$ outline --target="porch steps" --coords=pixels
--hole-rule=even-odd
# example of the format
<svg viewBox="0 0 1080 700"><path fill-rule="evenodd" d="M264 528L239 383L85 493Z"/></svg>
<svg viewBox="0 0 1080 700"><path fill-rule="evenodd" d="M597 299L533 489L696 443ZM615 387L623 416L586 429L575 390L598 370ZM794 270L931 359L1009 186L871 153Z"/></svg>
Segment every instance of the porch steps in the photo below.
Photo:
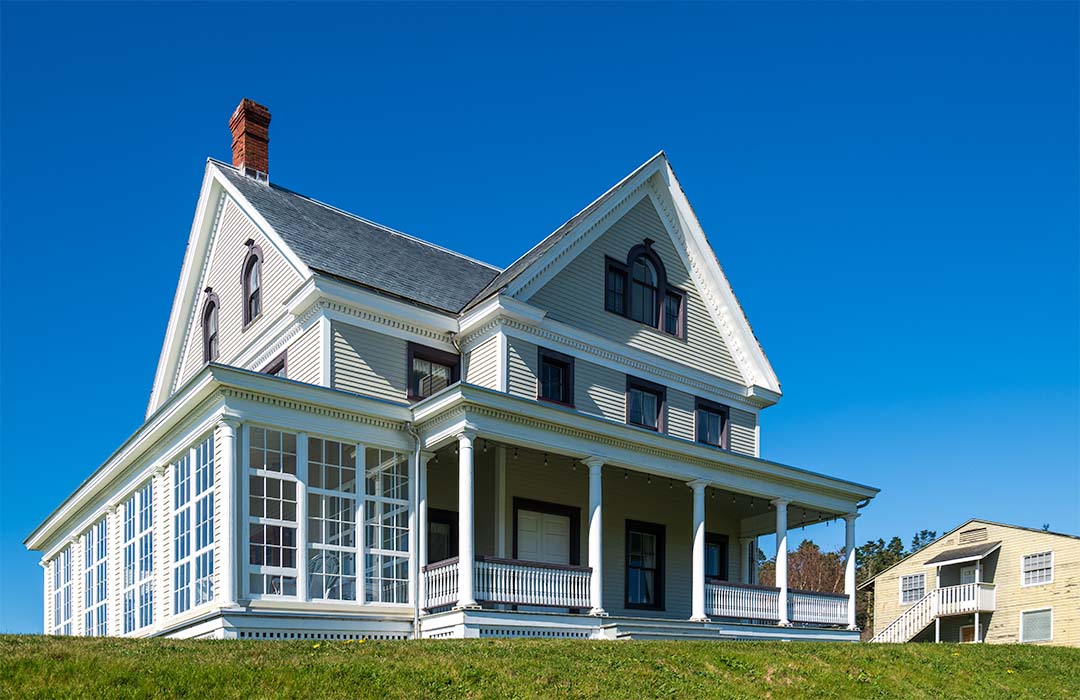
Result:
<svg viewBox="0 0 1080 700"><path fill-rule="evenodd" d="M938 617L979 612L994 612L996 605L995 584L985 583L970 583L935 589L928 592L918 601L870 640L874 643L904 643L913 639Z"/></svg>

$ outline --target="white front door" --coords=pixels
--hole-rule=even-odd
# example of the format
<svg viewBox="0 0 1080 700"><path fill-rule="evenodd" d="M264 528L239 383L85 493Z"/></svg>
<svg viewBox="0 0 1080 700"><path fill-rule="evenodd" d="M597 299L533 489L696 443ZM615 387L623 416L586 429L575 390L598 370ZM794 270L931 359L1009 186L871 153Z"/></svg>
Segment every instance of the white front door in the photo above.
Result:
<svg viewBox="0 0 1080 700"><path fill-rule="evenodd" d="M976 566L965 566L960 569L960 584L974 583L976 580Z"/></svg>
<svg viewBox="0 0 1080 700"><path fill-rule="evenodd" d="M556 515L525 510L518 510L517 544L517 560L532 561L557 564L570 564L570 518L566 516Z"/></svg>

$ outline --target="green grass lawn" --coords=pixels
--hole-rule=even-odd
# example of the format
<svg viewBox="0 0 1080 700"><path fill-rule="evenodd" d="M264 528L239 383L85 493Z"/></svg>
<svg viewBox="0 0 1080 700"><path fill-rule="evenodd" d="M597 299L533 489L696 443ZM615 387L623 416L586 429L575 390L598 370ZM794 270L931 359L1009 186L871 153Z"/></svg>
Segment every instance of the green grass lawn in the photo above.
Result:
<svg viewBox="0 0 1080 700"><path fill-rule="evenodd" d="M819 698L1080 698L1080 649L1027 646L883 645L758 642L590 642L563 640L493 640L398 642L173 641L5 636L0 637L0 698L16 698L321 698L794 698L809 700Z"/></svg>

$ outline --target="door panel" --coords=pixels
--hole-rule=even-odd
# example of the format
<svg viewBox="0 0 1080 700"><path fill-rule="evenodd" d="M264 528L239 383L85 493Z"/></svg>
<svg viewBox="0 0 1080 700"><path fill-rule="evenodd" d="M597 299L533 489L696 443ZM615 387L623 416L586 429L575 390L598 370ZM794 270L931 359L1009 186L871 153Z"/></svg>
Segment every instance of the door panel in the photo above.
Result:
<svg viewBox="0 0 1080 700"><path fill-rule="evenodd" d="M570 564L570 517L524 510L518 510L518 546L517 558L521 560L561 564Z"/></svg>
<svg viewBox="0 0 1080 700"><path fill-rule="evenodd" d="M976 578L976 566L965 566L960 569L960 584L974 583Z"/></svg>

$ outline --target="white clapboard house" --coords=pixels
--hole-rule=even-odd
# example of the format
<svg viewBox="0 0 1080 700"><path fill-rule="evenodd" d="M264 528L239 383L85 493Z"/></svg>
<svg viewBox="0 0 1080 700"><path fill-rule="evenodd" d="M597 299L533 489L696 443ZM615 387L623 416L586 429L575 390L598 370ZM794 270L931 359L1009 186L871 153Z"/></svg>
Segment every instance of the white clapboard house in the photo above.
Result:
<svg viewBox="0 0 1080 700"><path fill-rule="evenodd" d="M268 176L268 109L245 99L232 117L233 164L208 161L144 423L31 533L25 544L42 555L45 632L53 634L249 638L426 638L516 636L586 638L726 638L854 640L854 520L877 488L760 458L759 414L780 400L780 386L665 155L655 155L505 269L499 269L379 225L279 186ZM847 523L847 594L796 590L786 585L786 528L829 521ZM756 585L757 537L775 532L778 542L777 588Z"/></svg>

